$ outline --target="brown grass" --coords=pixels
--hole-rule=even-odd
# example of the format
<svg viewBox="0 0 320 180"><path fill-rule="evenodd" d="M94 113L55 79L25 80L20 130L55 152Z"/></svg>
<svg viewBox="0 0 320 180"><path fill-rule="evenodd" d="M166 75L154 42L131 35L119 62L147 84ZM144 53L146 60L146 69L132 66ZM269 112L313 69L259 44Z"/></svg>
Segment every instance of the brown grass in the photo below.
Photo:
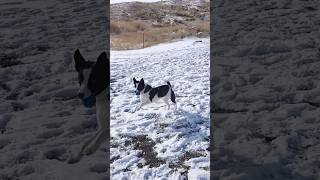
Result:
<svg viewBox="0 0 320 180"><path fill-rule="evenodd" d="M142 21L137 20L134 20L130 21L115 21L117 22L112 21L110 25L110 29L111 35L118 35L122 33L129 32L136 32L145 30L147 26L145 25L147 24Z"/></svg>
<svg viewBox="0 0 320 180"><path fill-rule="evenodd" d="M175 40L184 38L190 36L204 37L209 36L210 29L209 20L207 19L203 19L204 14L209 14L209 2L202 8L198 9L187 9L183 6L171 6L158 3L133 3L124 7L119 5L111 6L111 23L110 27L111 41L111 49L116 50L122 50L137 49ZM174 17L181 17L185 20L180 20L176 19L172 25L165 17L168 15Z"/></svg>
<svg viewBox="0 0 320 180"><path fill-rule="evenodd" d="M124 24L118 23L122 25L121 27L117 26L113 26L111 29L111 49L116 50L123 50L136 49L143 48L143 33L144 35L144 47L147 47L158 44L184 38L190 36L205 37L209 35L210 27L208 21L197 21L193 22L190 22L187 24L159 27L155 27L139 26L143 24L138 25L129 23Z"/></svg>

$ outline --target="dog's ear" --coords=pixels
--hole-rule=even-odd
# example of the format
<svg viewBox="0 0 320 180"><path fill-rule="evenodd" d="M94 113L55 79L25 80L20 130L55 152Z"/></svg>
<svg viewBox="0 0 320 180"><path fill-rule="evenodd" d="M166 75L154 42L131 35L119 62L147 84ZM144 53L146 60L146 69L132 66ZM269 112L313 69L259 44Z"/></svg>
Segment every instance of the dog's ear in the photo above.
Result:
<svg viewBox="0 0 320 180"><path fill-rule="evenodd" d="M137 86L138 91L142 91L143 90L145 86L143 78L139 81L138 88Z"/></svg>
<svg viewBox="0 0 320 180"><path fill-rule="evenodd" d="M80 49L77 49L74 54L75 66L76 70L79 71L80 71L80 70L85 68L87 63L86 62L86 61L82 55L81 54L79 50Z"/></svg>
<svg viewBox="0 0 320 180"><path fill-rule="evenodd" d="M135 76L133 79L134 84L137 83L139 83L139 81L135 79Z"/></svg>
<svg viewBox="0 0 320 180"><path fill-rule="evenodd" d="M95 64L92 68L92 69L88 83L88 86L90 90L91 90L93 94L97 95L109 86L110 82L110 72L109 59L107 56L106 52L104 52L99 55L99 56L96 63Z"/></svg>
<svg viewBox="0 0 320 180"><path fill-rule="evenodd" d="M109 68L109 60L107 56L106 52L102 52L99 56L98 58L95 67L97 64L97 66L101 65L105 67L108 66Z"/></svg>

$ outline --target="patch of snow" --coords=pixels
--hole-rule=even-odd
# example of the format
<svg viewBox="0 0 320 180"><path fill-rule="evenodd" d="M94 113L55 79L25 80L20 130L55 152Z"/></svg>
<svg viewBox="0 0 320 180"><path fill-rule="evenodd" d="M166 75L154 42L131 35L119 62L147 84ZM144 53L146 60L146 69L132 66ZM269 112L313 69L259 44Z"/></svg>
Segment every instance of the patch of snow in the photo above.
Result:
<svg viewBox="0 0 320 180"><path fill-rule="evenodd" d="M111 157L118 157L118 159L111 164L112 179L119 179L123 178L138 179L148 178L153 179L158 179L167 178L176 179L183 178L181 172L176 171L167 164L179 162L196 170L201 168L205 168L209 169L209 153L207 149L209 145L209 58L209 46L210 42L209 38L190 38L170 43L161 44L143 49L124 51L111 51L111 123ZM132 114L132 112L139 102L139 98L134 94L133 77L138 79L143 78L146 82L154 87L164 84L167 80L173 85L173 89L176 95L177 106L177 110L173 111L173 105L169 111L164 103L155 103L142 107L142 109ZM151 142L141 142L145 144L151 143L152 148L147 150L153 151L154 160L160 159L164 163L154 167L148 167L151 165L145 163L143 155L140 154L132 155L139 150L144 151L138 148L137 142L133 142L131 139L138 136L145 136ZM199 157L188 159L182 159L187 152L199 152ZM209 174L209 171L202 170L202 174ZM128 164L133 159L134 163Z"/></svg>
<svg viewBox="0 0 320 180"><path fill-rule="evenodd" d="M188 179L193 180L209 180L210 178L210 176L207 171L200 169L192 169L188 171Z"/></svg>

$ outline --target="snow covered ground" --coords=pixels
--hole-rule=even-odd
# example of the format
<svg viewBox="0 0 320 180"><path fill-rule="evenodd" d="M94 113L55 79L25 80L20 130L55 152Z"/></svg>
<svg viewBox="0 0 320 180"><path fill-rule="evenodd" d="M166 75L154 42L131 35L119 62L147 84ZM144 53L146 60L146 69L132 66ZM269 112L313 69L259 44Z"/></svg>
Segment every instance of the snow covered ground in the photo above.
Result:
<svg viewBox="0 0 320 180"><path fill-rule="evenodd" d="M181 41L159 45L139 50L123 51L111 51L111 127L111 171L112 179L120 179L126 177L133 180L144 179L167 179L165 178L178 179L184 177L189 177L189 179L209 179L209 153L207 149L209 145L209 54L209 38L202 39L190 38ZM134 95L133 77L139 78L144 78L146 82L153 86L165 84L167 80L173 85L173 89L177 97L176 99L178 106L176 111L172 109L168 111L165 104L151 104L134 113L131 112L137 105L139 101L138 96ZM194 42L198 40L202 40L202 42Z"/></svg>
<svg viewBox="0 0 320 180"><path fill-rule="evenodd" d="M0 158L0 180L10 179L39 180L49 179L56 180L72 179L76 180L101 179L106 178L107 167L106 156L106 144L91 156L84 156L80 163L70 164L66 162L69 150L78 145L96 132L96 117L94 109L86 109L75 96L78 89L78 83L72 56L75 49L79 48L85 57L94 62L98 55L107 48L108 37L106 30L107 22L106 17L106 2L94 0L70 0L66 1L56 0L47 1L37 0L1 0L0 5L1 14L0 59Z"/></svg>
<svg viewBox="0 0 320 180"><path fill-rule="evenodd" d="M264 1L248 0L244 1L224 0L215 0L214 5L214 11L211 17L213 24L211 40L212 70L213 77L212 82L214 110L213 132L215 145L212 156L214 160L210 163L213 165L212 178L219 179L248 180L265 180L276 179L287 180L291 179L306 180L319 180L320 174L319 166L320 158L320 87L319 76L320 72L319 31L320 5L318 0L301 1L297 0L272 0Z"/></svg>

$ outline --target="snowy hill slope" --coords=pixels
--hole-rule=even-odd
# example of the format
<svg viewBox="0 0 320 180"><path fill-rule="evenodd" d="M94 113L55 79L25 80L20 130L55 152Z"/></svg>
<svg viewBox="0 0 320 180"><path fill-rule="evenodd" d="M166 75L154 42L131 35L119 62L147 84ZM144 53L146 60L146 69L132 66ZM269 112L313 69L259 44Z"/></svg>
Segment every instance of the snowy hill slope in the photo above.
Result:
<svg viewBox="0 0 320 180"><path fill-rule="evenodd" d="M76 96L78 88L78 83L72 56L75 49L79 48L85 57L94 62L101 52L106 50L108 39L106 29L107 22L106 17L106 1L86 0L73 0L67 1L53 0L49 2L40 0L2 0L0 4L1 13L0 60L0 150L0 179L10 179L37 180L50 179L55 180L70 179L100 179L105 178L107 169L105 145L94 154L90 156L86 156L78 163L69 165L66 161L70 148L78 145L96 132L96 117L94 109L85 109Z"/></svg>
<svg viewBox="0 0 320 180"><path fill-rule="evenodd" d="M213 5L214 12L212 16L213 25L211 38L212 58L214 62L212 72L214 76L212 80L214 121L213 125L215 147L212 155L213 160L212 178L218 179L249 180L265 180L276 179L287 180L291 179L308 180L318 180L320 176L319 164L320 150L320 89L319 76L320 72L319 31L320 6L319 1L313 0L306 1L294 0L272 0L264 1L248 0L244 1L224 0L217 0Z"/></svg>
<svg viewBox="0 0 320 180"><path fill-rule="evenodd" d="M195 42L196 39L188 39L182 41L160 45L140 50L124 51L111 51L111 138L111 174L114 179L121 179L121 177L131 177L131 179L141 179L145 178L158 179L165 177L177 178L180 176L187 176L192 177L196 176L208 178L209 174L209 153L207 150L209 143L209 45L209 39L200 39L204 42ZM168 111L165 104L151 104L134 113L130 112L135 108L139 101L138 96L134 95L133 77L140 78L144 78L146 82L153 86L157 86L163 84L168 80L173 85L173 89L177 97L177 101L178 107L176 111L172 109Z"/></svg>

